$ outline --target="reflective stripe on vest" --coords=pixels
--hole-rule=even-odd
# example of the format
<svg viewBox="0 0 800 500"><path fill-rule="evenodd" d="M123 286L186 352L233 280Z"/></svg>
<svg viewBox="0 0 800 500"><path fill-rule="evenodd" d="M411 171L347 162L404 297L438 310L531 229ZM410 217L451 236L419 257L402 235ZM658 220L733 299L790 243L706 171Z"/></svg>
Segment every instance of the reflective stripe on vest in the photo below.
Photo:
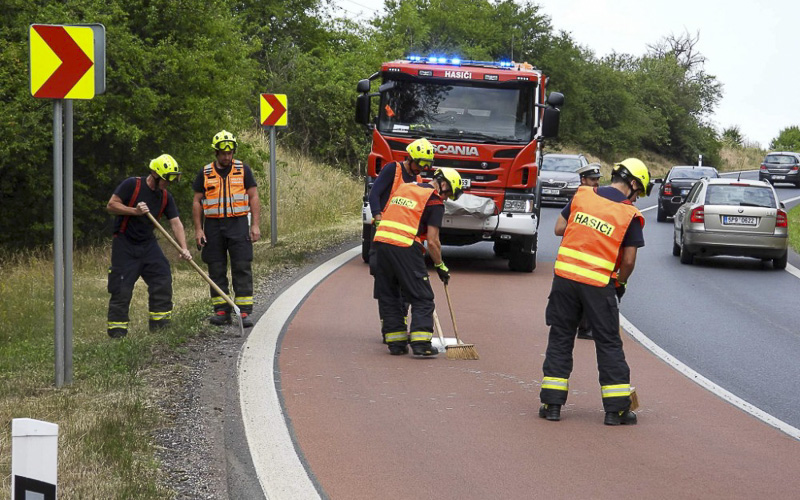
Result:
<svg viewBox="0 0 800 500"><path fill-rule="evenodd" d="M631 393L631 388L630 384L618 384L616 385L609 385L601 387L602 398L619 397L629 397Z"/></svg>
<svg viewBox="0 0 800 500"><path fill-rule="evenodd" d="M570 216L554 267L556 275L578 282L599 287L607 286L619 265L620 250L626 231L634 219L638 218L644 227L644 220L640 212L632 205L614 202L596 194L592 187L580 187L572 200Z"/></svg>
<svg viewBox="0 0 800 500"><path fill-rule="evenodd" d="M399 186L385 208L382 218L374 237L374 241L388 243L396 246L407 247L412 246L415 241L421 242L421 238L417 235L423 212L428 201L434 193L433 188L421 187L414 183L407 183Z"/></svg>
<svg viewBox="0 0 800 500"><path fill-rule="evenodd" d="M224 179L219 175L213 163L204 166L204 191L203 207L205 216L211 218L234 217L243 216L249 214L249 200L244 183L245 175L243 163L239 160L233 160L233 164L230 172Z"/></svg>

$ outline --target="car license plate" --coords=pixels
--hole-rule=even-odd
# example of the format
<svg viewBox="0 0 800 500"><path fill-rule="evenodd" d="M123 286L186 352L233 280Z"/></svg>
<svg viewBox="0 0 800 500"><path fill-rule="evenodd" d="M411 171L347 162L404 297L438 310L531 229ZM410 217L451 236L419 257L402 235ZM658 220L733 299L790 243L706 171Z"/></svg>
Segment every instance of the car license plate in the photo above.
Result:
<svg viewBox="0 0 800 500"><path fill-rule="evenodd" d="M740 225L753 226L757 225L757 217L737 216L723 216L723 225Z"/></svg>
<svg viewBox="0 0 800 500"><path fill-rule="evenodd" d="M462 189L463 190L467 190L471 188L471 179L463 178L461 179Z"/></svg>
<svg viewBox="0 0 800 500"><path fill-rule="evenodd" d="M543 188L542 190L542 194L549 195L558 195L560 194L560 190L558 189L553 189Z"/></svg>
<svg viewBox="0 0 800 500"><path fill-rule="evenodd" d="M774 175L771 177L775 180L785 180L785 176L783 175Z"/></svg>

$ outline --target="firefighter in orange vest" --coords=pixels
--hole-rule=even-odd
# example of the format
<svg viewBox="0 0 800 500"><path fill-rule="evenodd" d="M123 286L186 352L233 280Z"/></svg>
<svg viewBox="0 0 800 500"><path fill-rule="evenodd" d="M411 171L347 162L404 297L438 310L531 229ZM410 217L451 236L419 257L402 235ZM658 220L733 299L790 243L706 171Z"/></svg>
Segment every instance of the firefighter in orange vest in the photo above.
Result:
<svg viewBox="0 0 800 500"><path fill-rule="evenodd" d="M253 279L252 275L253 243L260 239L260 207L256 181L249 166L233 158L238 144L236 138L229 132L222 130L213 137L212 144L217 160L205 166L198 174L192 186L195 193L193 203L193 218L195 229L195 241L202 250L202 260L208 265L209 277L226 294L230 295L227 276L228 256L230 260L232 282L235 293L234 302L240 309L242 326L250 328L253 324L251 316L253 309ZM213 325L231 324L231 307L212 287L210 291L214 314L209 320Z"/></svg>
<svg viewBox="0 0 800 500"><path fill-rule="evenodd" d="M434 147L427 139L421 138L410 143L406 149L409 158L402 162L395 162L387 163L380 171L370 190L369 197L370 210L373 215L373 224L378 226L384 209L392 194L400 184L412 182L422 183L421 171L432 166L434 158Z"/></svg>
<svg viewBox="0 0 800 500"><path fill-rule="evenodd" d="M440 279L446 284L450 279L449 270L442 260L439 230L444 213L444 200L448 198L455 200L462 194L460 174L453 168L440 168L435 171L430 184L407 183L399 186L387 205L373 241L376 250L377 266L375 277L375 296L378 300L379 314L382 321L382 331L391 355L407 354L409 342L414 355L433 356L439 353L432 345L434 298L425 263L423 239L427 239L427 248ZM410 333L405 323L402 296L411 304L411 316Z"/></svg>
<svg viewBox="0 0 800 500"><path fill-rule="evenodd" d="M582 167L577 170L580 180L580 185L583 186L595 187L599 186L599 180L602 176L600 169L600 165L597 163L593 163ZM593 339L592 332L585 314L584 314L577 330L577 338L582 339Z"/></svg>
<svg viewBox="0 0 800 500"><path fill-rule="evenodd" d="M652 185L647 167L639 159L629 158L613 166L610 186L594 188L583 185L562 212L555 225L555 235L563 236L555 265L555 272L546 312L546 322L550 327L540 395L542 404L538 416L555 421L560 420L560 409L566 402L573 363L573 351L577 326L584 312L593 330L606 425L631 425L637 423L637 417L630 409L630 371L625 359L619 328L619 303L625 291L627 281L634 269L637 251L644 243L643 233L644 217L632 203L639 195L649 196Z"/></svg>
<svg viewBox="0 0 800 500"><path fill-rule="evenodd" d="M116 215L111 257L111 266L108 273L108 291L111 295L108 310L107 334L114 339L127 336L129 323L129 308L135 284L140 276L148 286L149 310L149 329L153 330L168 325L172 314L172 280L170 264L161 249L154 234L154 226L145 215L149 212L155 214L156 219L166 216L176 240L181 247L180 258L191 261L192 257L188 249L183 225L180 221L177 206L173 197L166 189L170 182L179 180L181 174L178 164L171 155L163 154L149 163L150 174L145 177L131 177L122 182L113 193L107 205L107 212Z"/></svg>

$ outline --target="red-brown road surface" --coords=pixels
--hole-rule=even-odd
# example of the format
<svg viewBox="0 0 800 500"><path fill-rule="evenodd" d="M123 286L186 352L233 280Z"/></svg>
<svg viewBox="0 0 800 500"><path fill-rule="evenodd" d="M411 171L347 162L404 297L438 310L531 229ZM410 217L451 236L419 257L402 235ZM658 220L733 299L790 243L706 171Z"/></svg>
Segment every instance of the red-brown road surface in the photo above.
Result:
<svg viewBox="0 0 800 500"><path fill-rule="evenodd" d="M604 427L593 341L577 340L569 399L559 423L538 418L538 394L547 336L543 313L552 279L552 266L541 262L534 274L509 273L500 260L454 271L450 287L461 339L476 345L480 361L448 361L442 353L436 358L391 357L381 341L376 301L372 297L372 279L361 259L353 259L320 284L300 307L283 336L278 359L283 402L298 446L320 489L332 499L364 499L693 498L800 498L800 443L696 385L624 334L625 350L640 401L638 426ZM453 336L444 290L433 274L438 312L448 338Z"/></svg>

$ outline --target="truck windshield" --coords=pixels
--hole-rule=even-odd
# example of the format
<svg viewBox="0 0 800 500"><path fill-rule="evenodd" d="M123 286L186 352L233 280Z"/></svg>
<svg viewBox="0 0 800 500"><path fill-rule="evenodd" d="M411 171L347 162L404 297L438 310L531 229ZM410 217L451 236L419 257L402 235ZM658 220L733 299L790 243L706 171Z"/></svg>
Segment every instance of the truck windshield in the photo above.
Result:
<svg viewBox="0 0 800 500"><path fill-rule="evenodd" d="M379 129L382 133L450 139L487 143L496 142L529 143L532 139L533 102L535 87L528 84L520 84L514 87L500 87L477 84L470 82L416 82L396 80L390 89L382 93L379 121Z"/></svg>

